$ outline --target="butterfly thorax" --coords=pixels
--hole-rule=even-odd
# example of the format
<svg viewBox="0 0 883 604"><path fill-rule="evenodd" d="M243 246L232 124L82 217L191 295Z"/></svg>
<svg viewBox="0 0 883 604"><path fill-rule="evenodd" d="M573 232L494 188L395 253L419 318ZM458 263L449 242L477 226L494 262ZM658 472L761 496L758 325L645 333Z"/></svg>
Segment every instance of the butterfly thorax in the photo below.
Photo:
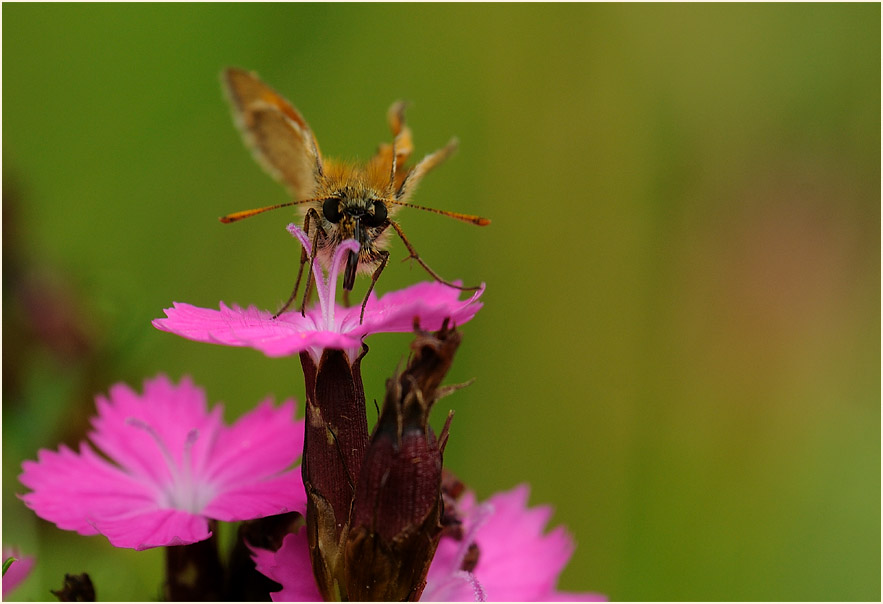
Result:
<svg viewBox="0 0 883 604"><path fill-rule="evenodd" d="M385 202L390 195L389 171L383 179L380 167L373 163L363 166L325 161L323 173L318 179L315 198L319 200L309 206L318 216L321 229L317 243L318 250L317 258L327 270L333 252L343 240L356 239L360 245L357 263L358 272L364 273L372 271L382 259L381 252L388 244L388 217L398 208ZM354 264L349 271L357 270Z"/></svg>

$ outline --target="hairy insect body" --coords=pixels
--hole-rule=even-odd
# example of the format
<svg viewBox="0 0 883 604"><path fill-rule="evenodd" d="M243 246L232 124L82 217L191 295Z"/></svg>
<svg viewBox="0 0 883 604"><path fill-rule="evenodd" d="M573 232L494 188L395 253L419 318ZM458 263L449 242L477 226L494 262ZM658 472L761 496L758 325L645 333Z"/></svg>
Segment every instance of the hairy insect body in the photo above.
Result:
<svg viewBox="0 0 883 604"><path fill-rule="evenodd" d="M384 200L391 194L387 186L378 187L376 183L379 171L373 162L365 167L326 161L324 173L316 190L316 197L322 200L313 203L303 211L305 222L309 220L306 216L318 217L320 228L317 243L317 259L328 271L334 251L343 240L356 239L360 245L358 256L351 255L345 272L344 289L352 289L350 274L372 274L384 260L391 232L389 219L396 213L397 207L388 205ZM385 180L389 179L390 167L386 167Z"/></svg>

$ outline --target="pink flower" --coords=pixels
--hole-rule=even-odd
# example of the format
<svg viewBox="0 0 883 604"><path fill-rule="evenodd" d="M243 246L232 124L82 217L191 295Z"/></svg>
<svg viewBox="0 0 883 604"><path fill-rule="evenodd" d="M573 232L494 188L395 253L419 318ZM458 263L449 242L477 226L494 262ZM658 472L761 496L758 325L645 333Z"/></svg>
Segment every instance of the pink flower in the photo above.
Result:
<svg viewBox="0 0 883 604"><path fill-rule="evenodd" d="M476 504L474 494L468 491L457 503L457 508L464 517L465 538L461 543L447 538L441 540L428 575L424 599L440 600L459 599L457 594L463 594L461 568L468 544L473 541L478 545L479 559L473 574L481 591L489 601L604 601L604 596L590 593L569 594L556 590L557 579L572 555L575 545L563 526L559 526L544 535L544 530L552 514L551 506L526 507L530 488L526 485L520 485L510 491L496 494L485 503Z"/></svg>
<svg viewBox="0 0 883 604"><path fill-rule="evenodd" d="M320 359L322 349L333 348L344 350L351 361L355 359L363 337L372 333L412 331L415 318L419 320L421 328L432 331L439 328L446 317L454 324L461 325L473 318L482 305L478 300L483 292L483 287L466 300L460 300L458 290L437 282L424 282L377 298L373 291L365 307L364 321L360 322L360 306L344 307L334 303L338 273L348 251L359 251L356 240L347 240L337 246L327 280L317 262L312 267L320 303L306 310L304 317L299 310L285 312L274 320L271 313L252 306L245 309L235 305L229 308L222 302L219 310L201 308L179 302L164 311L167 318L153 320L154 327L197 341L226 345L251 347L271 357L287 356L309 350L316 362ZM309 237L292 223L288 228L308 251L312 248Z"/></svg>
<svg viewBox="0 0 883 604"><path fill-rule="evenodd" d="M110 461L99 455L87 442L81 442L79 454L62 445L57 452L44 449L38 452L38 461L25 461L19 480L33 491L22 496L23 501L41 517L64 529L86 535L103 534L114 546L138 549L195 543L211 536L207 519L230 521L252 519L290 511L305 512L305 495L299 467L290 469L301 453L304 433L303 421L294 421L294 401L287 401L276 409L268 399L229 427L223 423L221 404L208 411L204 392L185 377L177 386L164 376L145 381L143 396L121 383L112 387L108 398L96 398L98 414L92 421L91 439Z"/></svg>
<svg viewBox="0 0 883 604"><path fill-rule="evenodd" d="M474 494L466 492L456 507L463 515L464 539L459 541L446 536L442 537L427 576L427 582L421 601L603 601L605 597L592 593L565 593L556 590L557 579L573 552L574 543L562 526L544 535L544 530L552 512L549 506L527 507L528 486L522 485L510 491L496 494L487 502L476 504ZM280 549L276 552L253 548L257 570L282 585L282 590L271 594L274 601L313 601L321 599L310 568L310 559L305 529L286 536ZM469 547L472 542L477 544L479 553L477 565L472 572L461 570Z"/></svg>
<svg viewBox="0 0 883 604"><path fill-rule="evenodd" d="M10 593L24 581L30 573L35 561L33 557L20 555L17 549L3 546L2 551L2 559L4 563L9 557L13 557L17 560L12 563L2 578L2 596L4 600L8 598L8 594Z"/></svg>

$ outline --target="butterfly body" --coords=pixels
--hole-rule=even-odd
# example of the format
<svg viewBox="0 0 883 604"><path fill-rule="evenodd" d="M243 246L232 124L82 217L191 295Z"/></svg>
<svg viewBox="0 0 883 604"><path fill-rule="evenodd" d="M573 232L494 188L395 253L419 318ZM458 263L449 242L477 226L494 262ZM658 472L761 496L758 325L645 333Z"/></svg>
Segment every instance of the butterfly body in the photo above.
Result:
<svg viewBox="0 0 883 604"><path fill-rule="evenodd" d="M389 243L391 233L389 220L399 209L384 202L390 193L385 183L381 184L377 174L362 166L326 161L324 173L317 188L316 195L319 200L303 208L304 218L308 214L318 218L317 259L327 271L334 252L339 244L348 239L356 239L360 245L358 255L350 254L344 276L344 289L351 289L355 274L372 274L384 260L384 252Z"/></svg>

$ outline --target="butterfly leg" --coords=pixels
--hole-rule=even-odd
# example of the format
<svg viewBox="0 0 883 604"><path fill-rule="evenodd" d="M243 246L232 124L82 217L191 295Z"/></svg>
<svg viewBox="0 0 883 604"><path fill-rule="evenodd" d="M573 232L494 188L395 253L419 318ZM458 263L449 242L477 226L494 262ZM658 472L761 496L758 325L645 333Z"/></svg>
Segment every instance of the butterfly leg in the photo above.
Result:
<svg viewBox="0 0 883 604"><path fill-rule="evenodd" d="M373 273L371 283L361 304L360 321L360 325L362 324L364 317L366 305L370 295L379 277L386 265L390 254L388 251L382 250L378 252L382 259L378 267Z"/></svg>
<svg viewBox="0 0 883 604"><path fill-rule="evenodd" d="M305 220L305 227L308 227L307 221L311 216L316 229L316 233L312 241L312 245L310 255L310 260L307 280L301 305L301 315L305 316L305 307L310 295L312 286L314 282L313 277L313 270L318 247L318 243L320 236L324 239L327 235L320 225L318 212L311 208L307 213ZM305 228L305 232L309 233L308 228Z"/></svg>
<svg viewBox="0 0 883 604"><path fill-rule="evenodd" d="M390 219L389 223L395 230L405 245L408 250L410 255L406 259L413 259L417 261L424 270L438 282L453 288L464 291L474 291L480 289L481 286L466 287L454 284L443 279L424 262L419 256L407 238L399 225Z"/></svg>

